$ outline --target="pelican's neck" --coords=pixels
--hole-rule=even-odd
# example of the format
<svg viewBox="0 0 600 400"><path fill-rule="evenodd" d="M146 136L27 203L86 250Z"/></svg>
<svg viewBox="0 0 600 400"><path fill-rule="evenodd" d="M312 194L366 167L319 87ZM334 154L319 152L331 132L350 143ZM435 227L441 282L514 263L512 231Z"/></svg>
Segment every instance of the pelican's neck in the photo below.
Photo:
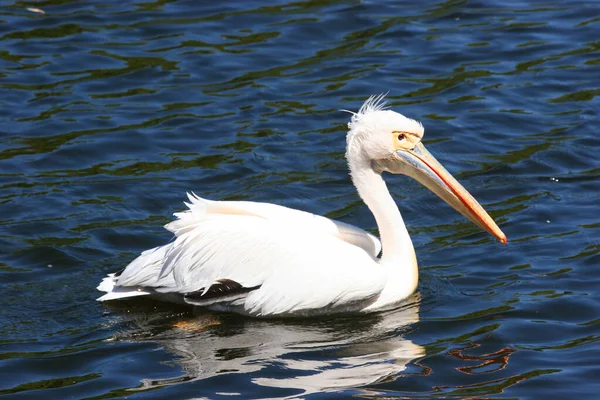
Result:
<svg viewBox="0 0 600 400"><path fill-rule="evenodd" d="M382 249L381 263L391 265L402 264L415 261L414 251L411 240L397 205L391 196L381 175L373 170L370 158L358 156L348 159L349 167L353 182L360 196L374 215L380 234Z"/></svg>

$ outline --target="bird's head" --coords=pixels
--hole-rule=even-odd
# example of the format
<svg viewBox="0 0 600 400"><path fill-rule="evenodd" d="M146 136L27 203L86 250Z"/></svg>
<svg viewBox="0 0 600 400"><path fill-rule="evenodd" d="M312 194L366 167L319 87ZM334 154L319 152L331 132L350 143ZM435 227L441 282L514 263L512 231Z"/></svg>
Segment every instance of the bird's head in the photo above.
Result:
<svg viewBox="0 0 600 400"><path fill-rule="evenodd" d="M424 129L421 123L386 108L384 95L370 97L363 105L357 113L353 113L347 137L346 156L351 166L356 162L363 164L367 163L377 173L387 172L408 175L428 188L455 209L478 226L498 239L501 243L506 244L506 236L483 208L470 194L429 152L421 141L424 134Z"/></svg>
<svg viewBox="0 0 600 400"><path fill-rule="evenodd" d="M423 137L424 129L421 123L386 108L386 104L383 96L371 96L363 105L358 112L353 114L349 127L349 132L347 138L347 148L348 156L365 157L371 160L385 159L397 150L413 148Z"/></svg>

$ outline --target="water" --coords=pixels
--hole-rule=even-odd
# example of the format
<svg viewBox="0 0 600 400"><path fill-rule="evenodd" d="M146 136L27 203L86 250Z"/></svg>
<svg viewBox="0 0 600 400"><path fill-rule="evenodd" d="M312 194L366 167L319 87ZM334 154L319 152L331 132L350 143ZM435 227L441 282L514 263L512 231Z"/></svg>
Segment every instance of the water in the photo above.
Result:
<svg viewBox="0 0 600 400"><path fill-rule="evenodd" d="M347 1L103 2L49 0L3 3L0 12L0 394L7 398L257 398L298 397L322 399L351 397L452 398L595 398L599 390L600 312L600 243L598 137L600 101L600 6L595 2L450 1L404 2ZM289 321L262 321L142 300L113 304L97 303L95 287L103 275L122 268L142 250L164 243L171 237L162 227L182 205L186 189L209 198L267 201L326 215L376 232L375 222L350 185L343 156L348 115L338 109L355 110L367 96L388 91L392 108L424 122L428 148L494 216L510 240L504 248L410 178L386 177L411 232L421 267L420 288L402 309L384 314ZM26 7L39 7L45 14L28 11Z"/></svg>

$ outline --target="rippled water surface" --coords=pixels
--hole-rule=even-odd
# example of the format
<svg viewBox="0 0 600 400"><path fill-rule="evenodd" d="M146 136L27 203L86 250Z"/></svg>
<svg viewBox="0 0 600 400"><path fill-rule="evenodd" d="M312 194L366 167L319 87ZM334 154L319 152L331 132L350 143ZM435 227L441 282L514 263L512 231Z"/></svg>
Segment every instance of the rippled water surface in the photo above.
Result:
<svg viewBox="0 0 600 400"><path fill-rule="evenodd" d="M600 5L593 1L295 1L110 1L34 0L1 3L0 21L0 394L8 398L269 398L290 397L317 398L377 397L426 398L596 398L600 387L600 157L600 40ZM350 183L344 159L345 131L349 116L339 109L356 110L369 95L388 91L391 107L424 123L428 148L494 216L510 240L502 247L420 185L406 177L387 176L388 183L409 226L421 267L419 290L402 309L382 314L287 321L262 321L142 300L110 304L97 303L96 284L107 273L120 269L143 250L168 241L171 235L162 228L183 205L186 189L209 198L266 201L320 213L376 232L375 222Z"/></svg>

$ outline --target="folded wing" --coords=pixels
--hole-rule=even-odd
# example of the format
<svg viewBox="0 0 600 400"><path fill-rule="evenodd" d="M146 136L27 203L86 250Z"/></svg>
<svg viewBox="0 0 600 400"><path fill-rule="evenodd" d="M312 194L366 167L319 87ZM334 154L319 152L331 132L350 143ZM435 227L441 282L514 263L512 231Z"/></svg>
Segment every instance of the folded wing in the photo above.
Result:
<svg viewBox="0 0 600 400"><path fill-rule="evenodd" d="M311 310L327 311L332 308L359 309L377 297L385 284L385 274L374 260L380 242L371 235L357 228L303 212L263 203L235 202L213 202L190 196L189 210L177 215L178 219L166 226L177 236L174 241L164 246L145 252L130 264L115 281L115 289L131 288L141 293L180 294L187 303L230 309L252 315L273 315L296 314Z"/></svg>
<svg viewBox="0 0 600 400"><path fill-rule="evenodd" d="M194 228L196 224L209 215L234 215L257 216L273 222L285 224L295 229L332 235L342 240L359 247L374 257L378 256L381 251L381 243L377 237L355 226L307 212L269 203L241 201L214 201L201 198L192 193L188 193L189 203L186 203L188 210L175 214L177 220L168 224L164 227L178 236Z"/></svg>

